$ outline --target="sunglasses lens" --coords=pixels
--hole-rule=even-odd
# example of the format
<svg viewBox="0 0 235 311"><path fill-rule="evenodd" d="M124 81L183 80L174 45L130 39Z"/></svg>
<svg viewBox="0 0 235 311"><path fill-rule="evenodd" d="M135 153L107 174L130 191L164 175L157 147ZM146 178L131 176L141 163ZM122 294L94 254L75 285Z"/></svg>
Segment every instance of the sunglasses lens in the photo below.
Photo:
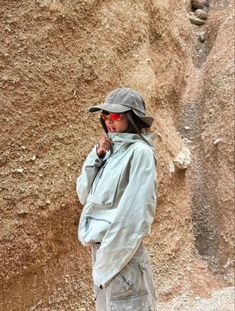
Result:
<svg viewBox="0 0 235 311"><path fill-rule="evenodd" d="M110 114L110 118L114 121L118 121L121 120L122 116L121 114Z"/></svg>
<svg viewBox="0 0 235 311"><path fill-rule="evenodd" d="M113 121L118 121L122 119L123 115L121 114L110 113L110 114L106 112L102 112L101 114L101 118L106 121L109 119L111 119Z"/></svg>

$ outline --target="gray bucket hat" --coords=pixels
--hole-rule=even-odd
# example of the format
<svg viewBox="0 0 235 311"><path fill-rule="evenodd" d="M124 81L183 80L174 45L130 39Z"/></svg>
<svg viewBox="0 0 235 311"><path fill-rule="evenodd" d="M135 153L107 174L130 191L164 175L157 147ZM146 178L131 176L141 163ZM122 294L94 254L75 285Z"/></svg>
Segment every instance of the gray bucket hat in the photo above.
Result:
<svg viewBox="0 0 235 311"><path fill-rule="evenodd" d="M130 88L118 88L110 92L106 98L104 103L97 105L94 106L89 108L89 112L96 112L100 110L103 110L116 113L121 113L126 112L132 110L136 116L137 116L145 123L147 127L151 126L154 120L151 116L146 116L146 112L145 103L143 97L136 91Z"/></svg>

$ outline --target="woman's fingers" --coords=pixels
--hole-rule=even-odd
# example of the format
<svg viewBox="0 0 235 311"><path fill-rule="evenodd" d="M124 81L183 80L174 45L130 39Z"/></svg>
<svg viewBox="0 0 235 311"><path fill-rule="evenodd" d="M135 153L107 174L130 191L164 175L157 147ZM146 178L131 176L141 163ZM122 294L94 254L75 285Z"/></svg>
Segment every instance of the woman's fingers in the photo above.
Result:
<svg viewBox="0 0 235 311"><path fill-rule="evenodd" d="M109 138L105 137L101 137L99 142L100 146L101 147L106 148L104 149L109 150L111 148L112 142Z"/></svg>
<svg viewBox="0 0 235 311"><path fill-rule="evenodd" d="M106 153L106 152L112 148L112 142L109 138L102 136L104 137L101 137L99 141L99 145L97 149L97 154L99 157L103 157Z"/></svg>

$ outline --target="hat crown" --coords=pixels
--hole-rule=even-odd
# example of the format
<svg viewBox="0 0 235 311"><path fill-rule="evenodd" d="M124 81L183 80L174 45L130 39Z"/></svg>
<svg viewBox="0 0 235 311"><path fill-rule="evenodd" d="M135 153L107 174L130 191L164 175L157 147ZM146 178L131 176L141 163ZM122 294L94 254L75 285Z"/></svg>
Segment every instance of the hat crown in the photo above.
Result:
<svg viewBox="0 0 235 311"><path fill-rule="evenodd" d="M138 111L138 113L143 115L144 117L146 113L145 103L143 97L136 91L130 88L118 88L113 90L113 91L109 93L105 100L105 103L112 105L116 105L116 104L124 106L128 108L130 108L130 110Z"/></svg>

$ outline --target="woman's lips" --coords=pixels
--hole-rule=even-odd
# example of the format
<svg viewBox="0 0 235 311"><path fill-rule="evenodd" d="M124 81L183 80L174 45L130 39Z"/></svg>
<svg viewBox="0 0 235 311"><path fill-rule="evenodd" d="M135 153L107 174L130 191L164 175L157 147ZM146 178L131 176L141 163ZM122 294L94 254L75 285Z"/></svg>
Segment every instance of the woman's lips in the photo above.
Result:
<svg viewBox="0 0 235 311"><path fill-rule="evenodd" d="M111 132L115 132L117 130L114 128L108 128L108 131Z"/></svg>

